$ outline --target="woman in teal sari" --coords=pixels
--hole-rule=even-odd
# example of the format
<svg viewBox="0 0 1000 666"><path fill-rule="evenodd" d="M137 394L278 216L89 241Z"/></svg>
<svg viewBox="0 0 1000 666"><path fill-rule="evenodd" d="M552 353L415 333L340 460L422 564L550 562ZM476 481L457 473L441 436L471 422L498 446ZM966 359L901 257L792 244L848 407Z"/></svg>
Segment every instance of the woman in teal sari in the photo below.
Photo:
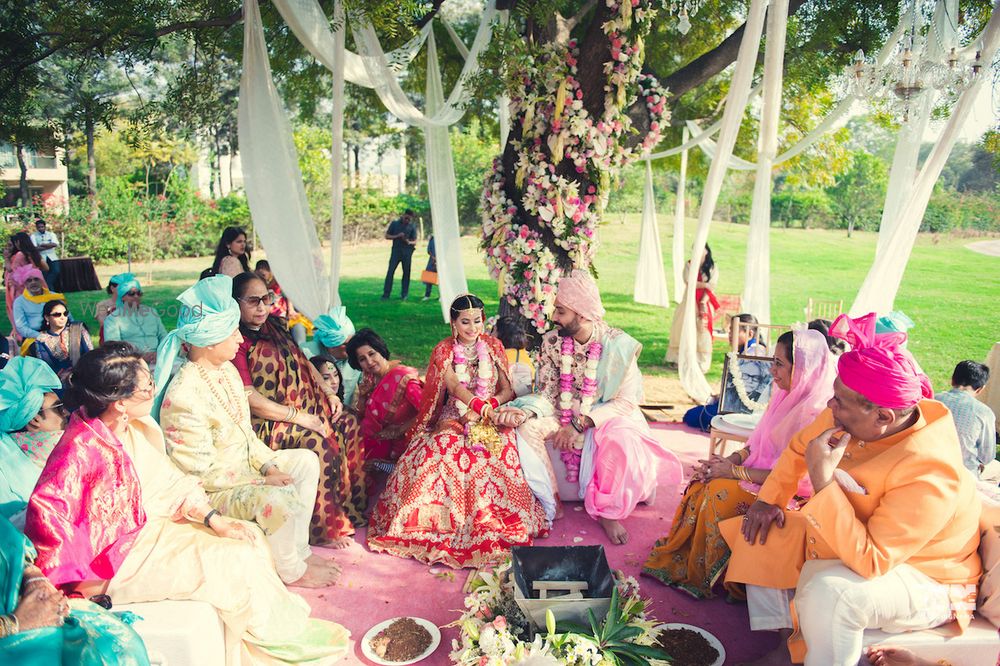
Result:
<svg viewBox="0 0 1000 666"><path fill-rule="evenodd" d="M109 612L83 599L67 600L32 563L36 553L30 541L5 518L0 515L0 663L22 666L51 666L60 664L86 666L149 666L145 645L139 635Z"/></svg>

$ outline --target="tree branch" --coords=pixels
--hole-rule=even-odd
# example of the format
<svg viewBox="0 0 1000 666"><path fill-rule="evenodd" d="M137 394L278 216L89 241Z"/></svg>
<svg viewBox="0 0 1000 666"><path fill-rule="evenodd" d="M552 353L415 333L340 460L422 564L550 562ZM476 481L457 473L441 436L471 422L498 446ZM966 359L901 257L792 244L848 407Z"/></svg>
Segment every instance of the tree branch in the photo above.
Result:
<svg viewBox="0 0 1000 666"><path fill-rule="evenodd" d="M745 29L745 22L716 47L665 77L661 76L650 70L663 85L669 89L670 106L686 93L698 87L724 70L736 60ZM806 0L789 0L788 15L792 16L805 4Z"/></svg>
<svg viewBox="0 0 1000 666"><path fill-rule="evenodd" d="M227 17L219 17L207 19L180 22L157 29L154 34L158 38L180 31L214 27L229 27L243 20L243 11L242 6Z"/></svg>

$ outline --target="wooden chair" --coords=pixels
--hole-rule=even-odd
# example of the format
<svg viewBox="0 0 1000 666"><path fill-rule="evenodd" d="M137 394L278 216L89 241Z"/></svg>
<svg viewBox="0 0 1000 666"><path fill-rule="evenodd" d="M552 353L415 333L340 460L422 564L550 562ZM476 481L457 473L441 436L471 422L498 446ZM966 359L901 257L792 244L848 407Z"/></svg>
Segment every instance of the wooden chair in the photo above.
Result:
<svg viewBox="0 0 1000 666"><path fill-rule="evenodd" d="M823 319L831 322L843 313L843 300L822 300L809 298L806 307L804 308L805 320L807 322L817 319Z"/></svg>
<svg viewBox="0 0 1000 666"><path fill-rule="evenodd" d="M719 455L723 456L727 455L728 442L732 442L746 444L750 433L736 433L734 428L730 432L728 426L725 430L716 427L718 417L714 417L710 431L709 449L708 452L709 457L718 452Z"/></svg>
<svg viewBox="0 0 1000 666"><path fill-rule="evenodd" d="M720 336L716 333L715 337L725 337L725 327L732 317L743 312L741 295L737 294L717 294L717 299L719 302L719 308L715 311L713 319L713 330L717 332L721 330L724 334Z"/></svg>

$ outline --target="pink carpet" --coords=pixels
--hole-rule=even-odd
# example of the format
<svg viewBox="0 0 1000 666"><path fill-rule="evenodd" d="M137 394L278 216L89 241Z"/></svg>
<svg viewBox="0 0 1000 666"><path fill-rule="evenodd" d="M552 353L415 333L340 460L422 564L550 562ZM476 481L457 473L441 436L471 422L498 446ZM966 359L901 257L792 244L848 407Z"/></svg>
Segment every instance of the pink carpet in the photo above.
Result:
<svg viewBox="0 0 1000 666"><path fill-rule="evenodd" d="M338 586L322 591L305 591L303 595L312 606L314 616L339 622L350 630L354 643L345 664L371 664L362 655L359 642L369 628L384 620L401 616L421 616L442 627L456 619L463 604L462 587L470 570L455 570L369 552L365 546L365 529L360 529L356 537L357 542L344 551L316 550L321 555L335 554L344 571ZM535 545L604 545L611 566L638 578L645 597L653 599L652 616L663 622L680 622L700 626L718 637L725 647L728 665L755 658L776 645L776 635L749 632L746 605L729 605L721 598L699 601L638 573L654 542L667 534L682 488L661 486L652 505L641 505L625 524L630 533L629 543L623 546L612 546L599 525L584 513L581 503L566 504L566 517L556 521L550 538L538 541ZM707 436L680 424L661 424L654 428L655 435L677 454L687 468L707 453ZM450 663L448 656L452 639L458 637L456 628L442 628L442 645L421 664L443 666Z"/></svg>

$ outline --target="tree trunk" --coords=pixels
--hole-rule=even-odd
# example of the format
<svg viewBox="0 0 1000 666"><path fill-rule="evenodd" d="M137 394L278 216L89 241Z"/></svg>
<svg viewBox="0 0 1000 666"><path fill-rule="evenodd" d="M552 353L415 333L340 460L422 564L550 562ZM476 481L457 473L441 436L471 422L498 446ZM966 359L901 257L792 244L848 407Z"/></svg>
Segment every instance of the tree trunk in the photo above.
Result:
<svg viewBox="0 0 1000 666"><path fill-rule="evenodd" d="M20 143L16 143L16 154L19 167L19 181L20 205L23 207L30 205L30 194L27 177L27 166L24 155L24 146Z"/></svg>
<svg viewBox="0 0 1000 666"><path fill-rule="evenodd" d="M356 143L353 147L354 165L354 175L355 183L354 188L361 188L361 177L360 172L359 161L360 145Z"/></svg>
<svg viewBox="0 0 1000 666"><path fill-rule="evenodd" d="M87 154L88 175L87 178L87 189L89 197L96 197L96 169L95 146L95 131L94 120L92 116L88 114L85 120L85 131Z"/></svg>
<svg viewBox="0 0 1000 666"><path fill-rule="evenodd" d="M848 221L847 237L849 238L853 235L852 234L855 224L855 222L853 218Z"/></svg>

